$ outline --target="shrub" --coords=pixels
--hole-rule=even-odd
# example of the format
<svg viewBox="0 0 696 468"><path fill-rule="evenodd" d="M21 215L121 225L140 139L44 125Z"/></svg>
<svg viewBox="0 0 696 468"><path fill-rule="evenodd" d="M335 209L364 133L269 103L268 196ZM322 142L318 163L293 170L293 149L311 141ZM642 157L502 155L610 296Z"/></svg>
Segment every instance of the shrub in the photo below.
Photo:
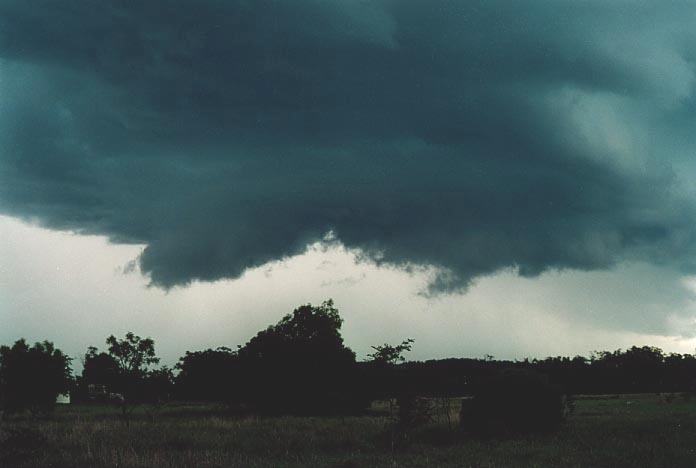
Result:
<svg viewBox="0 0 696 468"><path fill-rule="evenodd" d="M16 341L12 347L0 346L0 404L7 413L28 410L37 413L43 413L51 411L55 407L56 398L59 394L67 392L70 388L71 382L70 358L64 354L51 343L47 341L29 346L24 339Z"/></svg>
<svg viewBox="0 0 696 468"><path fill-rule="evenodd" d="M521 369L508 369L476 386L472 399L463 401L460 416L460 423L464 430L484 435L502 434L549 430L555 428L566 418L572 407L567 398L558 386L551 384L545 376L532 371Z"/></svg>

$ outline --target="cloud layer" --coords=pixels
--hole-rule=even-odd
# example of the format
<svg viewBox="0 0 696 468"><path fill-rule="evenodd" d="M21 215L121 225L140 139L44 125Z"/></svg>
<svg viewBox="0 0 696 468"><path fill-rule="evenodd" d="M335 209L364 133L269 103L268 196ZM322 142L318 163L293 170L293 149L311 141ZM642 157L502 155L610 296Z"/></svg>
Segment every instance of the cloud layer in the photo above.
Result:
<svg viewBox="0 0 696 468"><path fill-rule="evenodd" d="M146 244L138 266L162 287L241 276L246 269L298 253L331 231L342 244L380 263L439 267L430 291L450 291L467 286L473 278L511 267L531 277L549 269L603 269L629 259L694 271L696 256L694 199L686 183L693 172L695 99L694 2L587 1L481 2L453 1L194 0L131 2L72 0L67 2L0 0L0 213L34 219L48 227L109 236L115 242Z"/></svg>

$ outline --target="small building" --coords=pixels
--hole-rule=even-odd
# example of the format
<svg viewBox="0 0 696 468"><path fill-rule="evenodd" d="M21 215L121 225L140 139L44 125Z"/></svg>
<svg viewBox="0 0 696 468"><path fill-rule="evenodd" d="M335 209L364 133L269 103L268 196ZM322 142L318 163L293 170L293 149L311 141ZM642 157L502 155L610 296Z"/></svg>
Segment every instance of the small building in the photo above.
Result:
<svg viewBox="0 0 696 468"><path fill-rule="evenodd" d="M56 404L70 404L71 402L70 394L69 393L65 393L63 394L59 394L56 399Z"/></svg>

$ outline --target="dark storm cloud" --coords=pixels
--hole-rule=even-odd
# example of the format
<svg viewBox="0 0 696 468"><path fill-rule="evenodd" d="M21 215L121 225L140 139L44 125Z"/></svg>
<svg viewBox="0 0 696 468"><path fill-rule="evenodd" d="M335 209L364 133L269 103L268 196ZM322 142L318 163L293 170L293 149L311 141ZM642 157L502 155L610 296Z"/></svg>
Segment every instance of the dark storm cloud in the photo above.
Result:
<svg viewBox="0 0 696 468"><path fill-rule="evenodd" d="M683 189L679 165L691 156L694 113L694 2L568 1L395 1L300 0L116 2L0 0L0 208L4 213L37 220L50 227L105 234L118 242L146 243L139 265L160 286L240 276L247 268L299 252L331 230L344 245L361 250L373 260L398 265L432 265L442 268L431 290L453 290L475 278L511 266L530 276L551 268L602 269L625 260L643 260L692 270L695 257L693 201Z"/></svg>

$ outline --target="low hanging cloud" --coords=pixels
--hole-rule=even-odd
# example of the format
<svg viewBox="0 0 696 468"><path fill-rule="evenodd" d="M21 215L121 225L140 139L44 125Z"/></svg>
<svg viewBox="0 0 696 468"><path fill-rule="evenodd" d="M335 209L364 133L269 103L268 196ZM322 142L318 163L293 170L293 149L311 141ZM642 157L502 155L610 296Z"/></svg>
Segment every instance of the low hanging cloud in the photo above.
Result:
<svg viewBox="0 0 696 468"><path fill-rule="evenodd" d="M114 242L147 245L138 260L140 269L159 287L238 277L247 269L298 253L327 234L374 262L407 267L432 265L440 271L429 287L431 292L460 290L478 277L511 267L529 277L551 269L604 269L625 261L640 261L696 272L696 200L687 182L696 171L690 163L695 146L694 2L600 1L507 1L195 0L135 2L105 1L0 0L0 212L54 228L108 236Z"/></svg>

